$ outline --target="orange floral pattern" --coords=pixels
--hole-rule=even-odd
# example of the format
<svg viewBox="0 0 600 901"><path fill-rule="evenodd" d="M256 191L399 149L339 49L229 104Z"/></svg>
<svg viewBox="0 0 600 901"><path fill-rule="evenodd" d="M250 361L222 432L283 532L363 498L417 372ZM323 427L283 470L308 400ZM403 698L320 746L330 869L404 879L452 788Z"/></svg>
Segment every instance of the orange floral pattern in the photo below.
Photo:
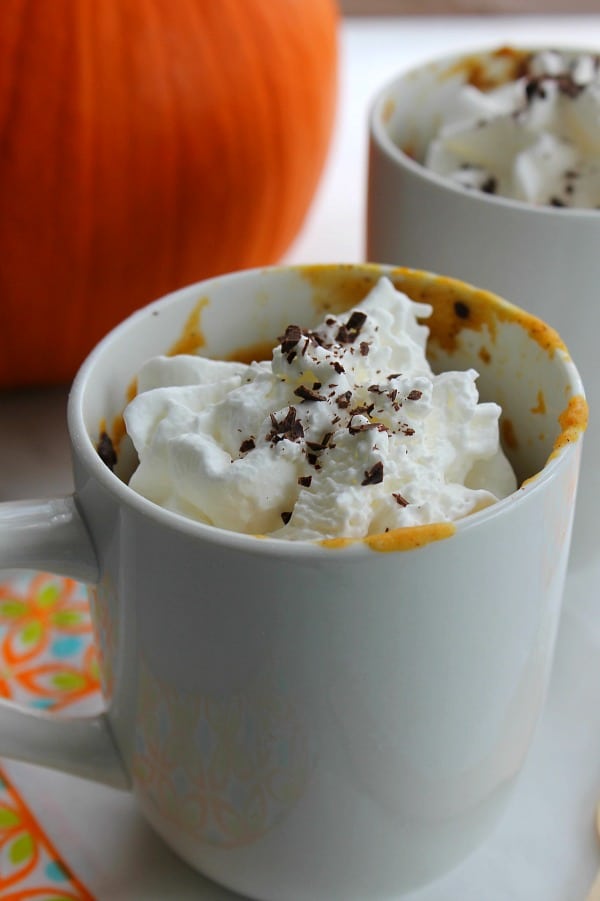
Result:
<svg viewBox="0 0 600 901"><path fill-rule="evenodd" d="M100 700L98 666L88 606L83 587L72 580L46 574L14 573L0 581L0 696L34 708L59 712L83 699ZM46 834L4 773L0 769L0 898L6 901L94 901L93 897L77 878L57 852Z"/></svg>

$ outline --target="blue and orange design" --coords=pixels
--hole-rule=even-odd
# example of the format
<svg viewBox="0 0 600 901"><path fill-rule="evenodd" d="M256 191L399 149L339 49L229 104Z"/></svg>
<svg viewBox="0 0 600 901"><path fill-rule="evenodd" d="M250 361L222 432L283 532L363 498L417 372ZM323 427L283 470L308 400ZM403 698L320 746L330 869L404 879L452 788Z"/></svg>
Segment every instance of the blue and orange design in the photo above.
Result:
<svg viewBox="0 0 600 901"><path fill-rule="evenodd" d="M44 574L20 572L0 576L0 696L30 707L58 713L84 700L100 701L98 666L88 605L83 587L70 579ZM64 860L4 771L0 768L0 900L5 901L94 901L93 897Z"/></svg>

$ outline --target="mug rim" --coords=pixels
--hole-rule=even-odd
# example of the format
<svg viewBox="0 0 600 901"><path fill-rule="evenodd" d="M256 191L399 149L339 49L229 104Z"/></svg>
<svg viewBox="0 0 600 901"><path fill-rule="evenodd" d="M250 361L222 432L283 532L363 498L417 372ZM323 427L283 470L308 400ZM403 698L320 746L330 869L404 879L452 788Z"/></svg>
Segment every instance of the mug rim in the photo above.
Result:
<svg viewBox="0 0 600 901"><path fill-rule="evenodd" d="M385 274L395 272L414 273L435 278L442 278L450 284L460 285L492 298L495 305L521 314L520 308L496 294L473 286L463 280L420 270L384 264L359 262L276 265L238 270L211 277L182 287L159 298L140 308L120 322L97 343L80 367L70 389L67 408L68 431L74 455L90 475L121 504L125 505L165 527L203 541L251 553L293 558L343 554L362 558L374 553L363 538L341 539L347 542L339 546L325 546L320 539L284 539L271 536L238 532L198 521L167 509L137 493L102 461L85 425L83 410L85 392L93 376L96 365L113 341L157 310L177 304L192 291L206 293L214 283L226 280L242 279L284 270L300 273L307 270L332 269ZM551 479L556 468L563 465L566 458L577 452L586 426L579 430L576 440L564 442L551 453L542 467L520 484L514 492L483 509L451 522L455 530L447 537L454 537L505 513L509 507L524 501ZM566 349L560 356L571 397L586 395L579 371ZM528 312L532 320L543 322Z"/></svg>
<svg viewBox="0 0 600 901"><path fill-rule="evenodd" d="M587 47L536 45L518 45L514 43L496 44L480 45L443 56L431 57L426 61L399 71L378 89L369 104L368 121L370 138L386 156L400 168L430 184L443 193L458 195L466 201L490 207L518 211L519 215L526 214L539 217L593 220L600 224L600 210L580 207L556 207L545 204L537 204L475 190L468 190L429 169L423 164L409 156L391 137L383 119L382 111L386 103L403 83L427 69L441 69L473 56L487 56L505 47L516 51L533 53L551 50L566 54L597 55L600 51Z"/></svg>

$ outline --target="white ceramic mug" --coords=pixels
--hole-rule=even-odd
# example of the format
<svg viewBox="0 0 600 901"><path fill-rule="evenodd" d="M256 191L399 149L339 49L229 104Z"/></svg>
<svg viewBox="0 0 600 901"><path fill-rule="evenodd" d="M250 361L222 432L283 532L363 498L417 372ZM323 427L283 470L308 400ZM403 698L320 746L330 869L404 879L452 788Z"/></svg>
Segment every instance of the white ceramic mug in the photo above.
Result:
<svg viewBox="0 0 600 901"><path fill-rule="evenodd" d="M431 269L488 288L542 318L559 331L573 353L585 384L592 415L583 458L580 498L573 545L573 562L584 564L598 555L597 512L600 505L600 415L600 377L597 363L600 322L600 211L536 206L474 190L465 190L425 168L421 163L447 100L474 73L502 79L514 69L511 54L490 49L445 57L403 72L380 89L371 106L369 125L369 167L366 227L366 257L370 260ZM519 48L515 58L530 51ZM564 50L567 55L584 52Z"/></svg>
<svg viewBox="0 0 600 901"><path fill-rule="evenodd" d="M181 856L206 875L244 894L269 901L358 901L386 899L442 874L475 848L496 824L524 760L546 691L564 584L586 407L579 375L555 332L498 298L460 283L422 273L363 265L263 269L224 276L179 291L134 314L93 351L74 382L68 412L76 488L73 498L0 504L0 565L50 569L88 582L107 710L100 717L66 720L0 703L0 754L65 769L79 775L133 789L149 822ZM330 309L344 310L360 300L384 271L408 295L434 304L429 355L436 369L479 366L481 397L498 401L504 408L503 431L521 486L512 496L451 526L403 530L369 543L288 542L219 530L162 509L140 496L102 462L96 450L99 432L118 423L128 388L145 359L175 346L221 357L280 335L290 321L311 327ZM126 444L121 442L119 466L127 468Z"/></svg>

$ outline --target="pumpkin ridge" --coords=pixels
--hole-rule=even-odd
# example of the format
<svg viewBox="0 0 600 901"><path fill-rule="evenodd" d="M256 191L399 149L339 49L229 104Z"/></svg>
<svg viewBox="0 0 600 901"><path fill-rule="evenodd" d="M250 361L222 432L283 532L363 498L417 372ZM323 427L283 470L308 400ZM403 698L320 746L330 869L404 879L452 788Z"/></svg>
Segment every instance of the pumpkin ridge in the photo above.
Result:
<svg viewBox="0 0 600 901"><path fill-rule="evenodd" d="M136 308L167 292L221 272L276 262L294 239L308 211L322 170L332 129L337 67L337 17L335 0L176 0L128 0L122 3L94 0L0 0L0 323L0 388L69 381L94 343Z"/></svg>

